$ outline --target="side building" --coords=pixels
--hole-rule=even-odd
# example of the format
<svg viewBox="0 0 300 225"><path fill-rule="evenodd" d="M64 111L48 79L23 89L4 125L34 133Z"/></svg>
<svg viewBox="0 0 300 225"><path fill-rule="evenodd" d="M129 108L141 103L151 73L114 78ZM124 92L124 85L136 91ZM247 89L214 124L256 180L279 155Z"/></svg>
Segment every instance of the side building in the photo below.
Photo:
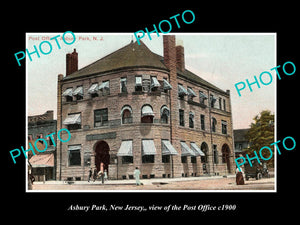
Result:
<svg viewBox="0 0 300 225"><path fill-rule="evenodd" d="M133 41L127 45L87 66L78 70L78 53L75 51L66 55L66 76L58 75L57 118L57 131L65 127L71 132L72 138L66 143L58 143L57 150L57 180L63 180L68 179L87 180L88 171L90 167L95 167L99 170L107 170L109 179L132 179L135 167L139 167L143 178L200 176L205 174L220 175L235 172L230 92L221 90L185 68L184 47L175 45L175 36L163 35L164 57L150 51L142 41L140 45Z"/></svg>
<svg viewBox="0 0 300 225"><path fill-rule="evenodd" d="M29 155L29 161L32 166L32 174L35 178L36 181L55 180L56 178L56 150L55 143L53 143L50 137L46 138L47 144L47 148L44 152L40 152L35 150L35 155ZM53 119L53 110L50 110L45 113L40 115L28 116L28 143L31 143L32 146L34 146L35 140L41 138L45 138L49 134L56 132L56 120ZM45 149L44 142L37 142L38 149ZM56 133L53 137L54 140L56 140Z"/></svg>

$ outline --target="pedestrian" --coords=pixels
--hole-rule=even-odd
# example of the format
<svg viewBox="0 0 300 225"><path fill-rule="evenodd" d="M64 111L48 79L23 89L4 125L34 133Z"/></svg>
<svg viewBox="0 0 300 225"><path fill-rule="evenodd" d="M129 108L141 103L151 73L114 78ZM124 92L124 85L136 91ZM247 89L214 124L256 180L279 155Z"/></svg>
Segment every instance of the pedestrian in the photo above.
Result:
<svg viewBox="0 0 300 225"><path fill-rule="evenodd" d="M101 169L98 173L98 178L100 178L102 182L103 185L104 182L104 175Z"/></svg>
<svg viewBox="0 0 300 225"><path fill-rule="evenodd" d="M136 185L140 185L141 184L140 181L140 171L137 166L134 172L134 176L136 181Z"/></svg>
<svg viewBox="0 0 300 225"><path fill-rule="evenodd" d="M92 168L90 167L89 171L88 174L89 172L88 178L88 182L90 182L92 175Z"/></svg>
<svg viewBox="0 0 300 225"><path fill-rule="evenodd" d="M93 181L94 183L97 178L97 168L94 168L93 179Z"/></svg>
<svg viewBox="0 0 300 225"><path fill-rule="evenodd" d="M236 171L236 184L239 185L244 185L245 184L243 176L243 172L242 168L237 168Z"/></svg>
<svg viewBox="0 0 300 225"><path fill-rule="evenodd" d="M106 182L108 178L107 174L107 170L105 168L104 173L104 179Z"/></svg>

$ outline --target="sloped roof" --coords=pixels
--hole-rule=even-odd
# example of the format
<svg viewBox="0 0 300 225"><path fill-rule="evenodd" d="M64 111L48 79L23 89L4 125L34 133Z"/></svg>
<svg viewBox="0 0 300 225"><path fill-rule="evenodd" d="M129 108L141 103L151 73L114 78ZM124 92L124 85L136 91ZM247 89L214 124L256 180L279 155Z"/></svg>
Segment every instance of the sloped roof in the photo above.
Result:
<svg viewBox="0 0 300 225"><path fill-rule="evenodd" d="M106 56L83 68L69 75L64 78L65 80L77 77L85 76L95 74L99 74L105 72L112 71L125 68L136 67L146 67L162 69L167 70L166 66L162 63L155 53L151 52L146 45L142 41L140 46L137 42L131 42L131 43Z"/></svg>
<svg viewBox="0 0 300 225"><path fill-rule="evenodd" d="M106 72L114 71L126 68L143 67L162 69L168 71L168 69L164 63L164 57L152 52L141 40L139 46L137 42L132 42L125 46L98 60L63 78L67 80L75 78L97 74L100 74ZM186 69L183 71L177 70L177 74L182 77L213 89L223 93L227 94L225 91L206 81L197 75Z"/></svg>
<svg viewBox="0 0 300 225"><path fill-rule="evenodd" d="M234 134L234 141L237 142L248 142L247 137L246 139L246 135L250 128L245 128L247 129L237 129L233 130Z"/></svg>

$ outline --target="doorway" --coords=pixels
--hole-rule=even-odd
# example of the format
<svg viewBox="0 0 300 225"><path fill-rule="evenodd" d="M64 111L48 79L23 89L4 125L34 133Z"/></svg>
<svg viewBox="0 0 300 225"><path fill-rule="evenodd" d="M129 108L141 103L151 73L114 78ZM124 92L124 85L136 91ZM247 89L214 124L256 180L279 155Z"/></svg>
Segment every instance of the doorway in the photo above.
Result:
<svg viewBox="0 0 300 225"><path fill-rule="evenodd" d="M110 151L109 145L104 141L98 141L100 142L96 143L95 150L95 165L97 169L97 171L100 171L102 166L103 171L106 170L108 174L108 168L110 160L109 149Z"/></svg>
<svg viewBox="0 0 300 225"><path fill-rule="evenodd" d="M223 144L222 149L222 163L226 163L227 165L227 169L228 173L231 173L230 157L230 149L228 145L227 144Z"/></svg>

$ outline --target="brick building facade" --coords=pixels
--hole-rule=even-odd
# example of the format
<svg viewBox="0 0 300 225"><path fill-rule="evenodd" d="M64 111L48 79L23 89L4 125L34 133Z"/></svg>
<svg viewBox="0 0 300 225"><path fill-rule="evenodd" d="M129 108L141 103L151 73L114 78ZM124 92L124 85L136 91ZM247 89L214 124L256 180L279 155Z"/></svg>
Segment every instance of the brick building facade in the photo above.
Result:
<svg viewBox="0 0 300 225"><path fill-rule="evenodd" d="M28 157L29 161L32 167L32 174L35 178L36 181L52 180L56 180L56 150L55 143L53 143L50 137L45 137L48 135L55 132L56 133L56 120L54 120L53 115L53 110L50 110L45 113L40 115L28 116L28 144L30 143L33 148L35 148L34 145L36 139L44 138L47 142L47 149L43 142L37 142L38 149L42 150L46 148L45 152L39 152L38 150L34 149L35 155L32 155L30 150ZM52 135L54 140L56 139L56 134ZM28 145L28 149L31 147Z"/></svg>
<svg viewBox="0 0 300 225"><path fill-rule="evenodd" d="M140 167L142 178L196 176L207 174L212 175L234 173L235 169L234 158L231 106L229 90L225 92L184 68L184 46L175 46L175 36L163 35L164 57L150 51L144 43L133 42L87 66L78 70L78 54L75 50L66 56L66 76L58 75L57 118L57 131L63 128L69 129L72 136L69 142L57 144L57 179L61 180L71 178L79 180L87 180L88 171L90 167L96 166L97 170L107 170L109 179L132 179L135 167Z"/></svg>

